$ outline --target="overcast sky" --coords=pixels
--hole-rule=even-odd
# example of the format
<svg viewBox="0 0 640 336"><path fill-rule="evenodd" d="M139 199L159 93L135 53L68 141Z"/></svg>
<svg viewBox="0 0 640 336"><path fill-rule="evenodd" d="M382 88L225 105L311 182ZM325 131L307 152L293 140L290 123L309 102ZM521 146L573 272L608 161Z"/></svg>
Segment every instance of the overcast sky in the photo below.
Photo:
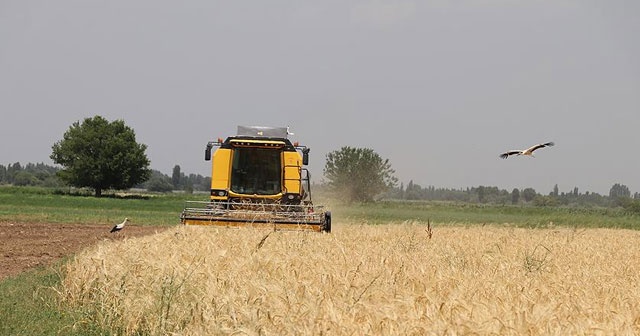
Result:
<svg viewBox="0 0 640 336"><path fill-rule="evenodd" d="M545 195L557 184L561 193L578 189L606 194L614 183L625 183L632 192L640 192L640 35L640 0L567 0L545 1L491 0L396 0L348 0L192 1L130 0L114 1L64 0L50 1L0 0L0 164L39 162L50 164L51 149L73 122L99 115L111 120L121 119L136 132L137 140L147 145L151 168L170 174L177 163L185 173L210 174L210 164L202 159L207 141L235 134L237 125L290 126L296 140L310 147L312 177L320 182L326 153L346 146L371 148L390 161L400 181L455 189L483 185L507 189L532 187ZM536 151L536 157L497 158L499 153L553 140L557 146Z"/></svg>

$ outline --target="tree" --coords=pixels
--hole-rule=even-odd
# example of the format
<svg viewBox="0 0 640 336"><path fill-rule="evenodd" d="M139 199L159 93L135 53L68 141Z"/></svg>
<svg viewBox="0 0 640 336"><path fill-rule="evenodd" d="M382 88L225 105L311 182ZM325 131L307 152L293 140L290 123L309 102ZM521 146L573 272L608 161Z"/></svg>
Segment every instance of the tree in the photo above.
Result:
<svg viewBox="0 0 640 336"><path fill-rule="evenodd" d="M612 186L610 190L609 195L612 199L621 198L629 198L631 195L629 188L626 185L617 183Z"/></svg>
<svg viewBox="0 0 640 336"><path fill-rule="evenodd" d="M371 149L365 148L354 148L346 146L339 150L328 153L326 157L326 162L324 170L324 174L328 181L329 186L342 198L347 202L355 201L370 202L379 194L396 185L397 179L393 174L395 173L388 159L383 159Z"/></svg>
<svg viewBox="0 0 640 336"><path fill-rule="evenodd" d="M94 189L96 198L101 196L103 190L110 189L127 189L147 180L151 174L149 166L150 162L145 153L147 146L136 142L134 131L121 120L110 122L99 115L92 118L86 118L82 123L76 122L66 131L62 139L53 145L51 159L64 167L57 174L65 183L78 187L89 187Z"/></svg>
<svg viewBox="0 0 640 336"><path fill-rule="evenodd" d="M31 173L26 171L20 171L15 174L13 184L17 186L21 186L36 185L38 181L36 177Z"/></svg>
<svg viewBox="0 0 640 336"><path fill-rule="evenodd" d="M522 192L522 196L525 201L525 202L529 202L533 200L537 194L535 190L532 188L525 188Z"/></svg>
<svg viewBox="0 0 640 336"><path fill-rule="evenodd" d="M177 189L179 188L182 176L181 172L181 168L179 165L175 165L173 169L172 176L172 183L174 188Z"/></svg>
<svg viewBox="0 0 640 336"><path fill-rule="evenodd" d="M152 170L152 175L146 183L147 190L157 192L171 192L174 188L169 177L165 175L158 171Z"/></svg>
<svg viewBox="0 0 640 336"><path fill-rule="evenodd" d="M17 162L12 165L10 163L7 168L6 177L7 182L11 184L15 183L14 182L15 175L22 170L21 163Z"/></svg>
<svg viewBox="0 0 640 336"><path fill-rule="evenodd" d="M513 204L517 204L519 200L520 196L520 194L519 189L515 188L512 190L511 197L511 203Z"/></svg>
<svg viewBox="0 0 640 336"><path fill-rule="evenodd" d="M478 186L477 190L478 200L480 203L484 203L485 201L486 191L484 186Z"/></svg>
<svg viewBox="0 0 640 336"><path fill-rule="evenodd" d="M416 200L420 199L420 192L422 188L418 185L413 183L413 180L410 180L408 184L404 193L404 195L405 199L410 200Z"/></svg>
<svg viewBox="0 0 640 336"><path fill-rule="evenodd" d="M0 166L0 183L4 183L7 182L7 168L5 166L1 165Z"/></svg>

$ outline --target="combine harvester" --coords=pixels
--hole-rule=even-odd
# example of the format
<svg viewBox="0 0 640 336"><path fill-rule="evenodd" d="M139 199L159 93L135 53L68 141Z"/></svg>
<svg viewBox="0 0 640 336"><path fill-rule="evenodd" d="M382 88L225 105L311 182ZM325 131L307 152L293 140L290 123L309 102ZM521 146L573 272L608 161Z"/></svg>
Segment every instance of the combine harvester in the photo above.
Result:
<svg viewBox="0 0 640 336"><path fill-rule="evenodd" d="M181 223L187 225L209 225L229 227L268 227L277 230L304 230L320 232L331 232L331 212L323 210L322 206L313 206L310 193L310 173L303 166L308 165L310 148L292 142L288 138L288 127L250 127L238 126L238 135L208 143L205 152L205 161L212 161L212 171L210 201L203 202L189 201L181 215ZM214 151L212 160L212 148L219 147Z"/></svg>

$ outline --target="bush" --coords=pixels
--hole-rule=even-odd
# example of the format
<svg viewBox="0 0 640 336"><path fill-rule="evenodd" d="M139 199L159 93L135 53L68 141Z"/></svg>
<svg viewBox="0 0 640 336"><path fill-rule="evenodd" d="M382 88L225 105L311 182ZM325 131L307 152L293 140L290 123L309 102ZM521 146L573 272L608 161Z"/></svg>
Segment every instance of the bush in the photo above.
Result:
<svg viewBox="0 0 640 336"><path fill-rule="evenodd" d="M173 185L169 179L157 176L153 176L148 182L147 185L147 190L155 192L171 192L173 189Z"/></svg>

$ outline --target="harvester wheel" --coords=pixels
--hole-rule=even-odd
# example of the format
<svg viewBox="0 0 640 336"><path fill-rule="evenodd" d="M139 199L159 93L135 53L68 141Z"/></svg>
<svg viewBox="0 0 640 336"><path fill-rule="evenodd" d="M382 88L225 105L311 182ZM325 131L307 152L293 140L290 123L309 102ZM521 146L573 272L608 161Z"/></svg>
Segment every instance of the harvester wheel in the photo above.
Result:
<svg viewBox="0 0 640 336"><path fill-rule="evenodd" d="M324 214L324 222L322 227L322 231L325 232L330 233L331 231L331 213L330 211L326 211Z"/></svg>

